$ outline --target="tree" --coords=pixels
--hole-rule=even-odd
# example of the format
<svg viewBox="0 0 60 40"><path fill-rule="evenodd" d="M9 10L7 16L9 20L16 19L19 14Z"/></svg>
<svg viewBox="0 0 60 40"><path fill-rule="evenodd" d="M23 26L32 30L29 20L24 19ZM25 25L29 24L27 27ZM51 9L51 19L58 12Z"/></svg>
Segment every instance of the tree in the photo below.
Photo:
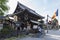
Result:
<svg viewBox="0 0 60 40"><path fill-rule="evenodd" d="M56 19L55 20L54 18L53 23L55 26L58 22L58 20Z"/></svg>
<svg viewBox="0 0 60 40"><path fill-rule="evenodd" d="M58 20L56 19L55 18L52 22L53 27L55 27L55 30L57 28L58 24Z"/></svg>
<svg viewBox="0 0 60 40"><path fill-rule="evenodd" d="M7 1L8 3L8 0L0 0L0 15L4 15L4 14L8 9L8 8L6 4Z"/></svg>

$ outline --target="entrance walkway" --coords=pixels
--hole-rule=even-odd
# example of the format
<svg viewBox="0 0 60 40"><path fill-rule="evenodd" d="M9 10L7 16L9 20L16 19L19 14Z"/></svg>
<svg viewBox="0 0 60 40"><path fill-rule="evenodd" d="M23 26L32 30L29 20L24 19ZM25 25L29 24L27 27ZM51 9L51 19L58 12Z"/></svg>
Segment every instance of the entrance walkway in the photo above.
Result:
<svg viewBox="0 0 60 40"><path fill-rule="evenodd" d="M60 30L49 30L47 34L46 32L46 35L43 37L38 37L40 38L36 37L32 37L28 36L24 38L17 38L13 40L60 40Z"/></svg>
<svg viewBox="0 0 60 40"><path fill-rule="evenodd" d="M60 30L49 30L45 37L41 38L40 38L28 37L21 39L18 38L18 40L60 40Z"/></svg>

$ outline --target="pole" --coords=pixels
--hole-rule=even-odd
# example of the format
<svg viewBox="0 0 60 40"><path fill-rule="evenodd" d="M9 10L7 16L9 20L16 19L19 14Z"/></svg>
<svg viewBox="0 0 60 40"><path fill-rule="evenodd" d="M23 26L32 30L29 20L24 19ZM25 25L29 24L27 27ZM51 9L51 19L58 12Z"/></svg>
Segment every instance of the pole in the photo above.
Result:
<svg viewBox="0 0 60 40"><path fill-rule="evenodd" d="M59 29L59 19L57 24L58 28L56 29Z"/></svg>
<svg viewBox="0 0 60 40"><path fill-rule="evenodd" d="M47 21L46 19L47 25L47 34L48 32L48 14L47 17Z"/></svg>

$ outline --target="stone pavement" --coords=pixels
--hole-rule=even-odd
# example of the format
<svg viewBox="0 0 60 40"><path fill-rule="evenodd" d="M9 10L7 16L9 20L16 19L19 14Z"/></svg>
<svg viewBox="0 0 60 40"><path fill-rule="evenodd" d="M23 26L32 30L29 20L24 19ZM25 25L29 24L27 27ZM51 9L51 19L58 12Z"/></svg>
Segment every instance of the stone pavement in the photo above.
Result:
<svg viewBox="0 0 60 40"><path fill-rule="evenodd" d="M20 38L22 39L18 38L15 40L44 40L44 38L38 38L30 37L26 37L24 38Z"/></svg>
<svg viewBox="0 0 60 40"><path fill-rule="evenodd" d="M60 40L60 30L49 30L48 34L47 32L46 35L44 37L40 36L40 37L31 36L27 36L23 38L17 38L13 40Z"/></svg>
<svg viewBox="0 0 60 40"><path fill-rule="evenodd" d="M24 38L20 40L60 40L60 30L49 30L47 34L46 32L46 35L43 37L38 38L30 37Z"/></svg>
<svg viewBox="0 0 60 40"><path fill-rule="evenodd" d="M18 38L15 40L45 40L44 36L45 37L46 36L41 35L40 37L38 36L39 37L35 36L27 36L23 38Z"/></svg>

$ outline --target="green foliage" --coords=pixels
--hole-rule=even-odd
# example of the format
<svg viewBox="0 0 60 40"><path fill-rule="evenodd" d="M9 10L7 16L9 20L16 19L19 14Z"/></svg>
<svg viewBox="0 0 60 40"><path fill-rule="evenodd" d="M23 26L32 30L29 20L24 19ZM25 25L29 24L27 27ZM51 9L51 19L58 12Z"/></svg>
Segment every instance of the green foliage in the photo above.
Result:
<svg viewBox="0 0 60 40"><path fill-rule="evenodd" d="M4 11L3 13L1 9L0 11L0 15L4 15Z"/></svg>
<svg viewBox="0 0 60 40"><path fill-rule="evenodd" d="M5 28L1 30L1 33L4 34L9 34L9 29Z"/></svg>
<svg viewBox="0 0 60 40"><path fill-rule="evenodd" d="M0 0L1 5L2 4L5 4L8 0Z"/></svg>
<svg viewBox="0 0 60 40"><path fill-rule="evenodd" d="M58 25L58 20L56 19L55 18L52 22L52 29L58 29L59 28Z"/></svg>
<svg viewBox="0 0 60 40"><path fill-rule="evenodd" d="M56 19L53 20L54 24L55 23L59 21Z"/></svg>
<svg viewBox="0 0 60 40"><path fill-rule="evenodd" d="M13 28L9 26L7 26L5 27L1 30L2 35L3 34L8 34L12 32L13 30Z"/></svg>
<svg viewBox="0 0 60 40"><path fill-rule="evenodd" d="M55 25L56 25L57 22L58 24L58 20L56 19L55 19L52 21L54 26Z"/></svg>
<svg viewBox="0 0 60 40"><path fill-rule="evenodd" d="M0 0L0 15L4 15L4 13L8 10L8 6L5 4L9 1L7 0Z"/></svg>
<svg viewBox="0 0 60 40"><path fill-rule="evenodd" d="M0 6L3 11L9 10L8 9L8 8L6 4L3 4Z"/></svg>

